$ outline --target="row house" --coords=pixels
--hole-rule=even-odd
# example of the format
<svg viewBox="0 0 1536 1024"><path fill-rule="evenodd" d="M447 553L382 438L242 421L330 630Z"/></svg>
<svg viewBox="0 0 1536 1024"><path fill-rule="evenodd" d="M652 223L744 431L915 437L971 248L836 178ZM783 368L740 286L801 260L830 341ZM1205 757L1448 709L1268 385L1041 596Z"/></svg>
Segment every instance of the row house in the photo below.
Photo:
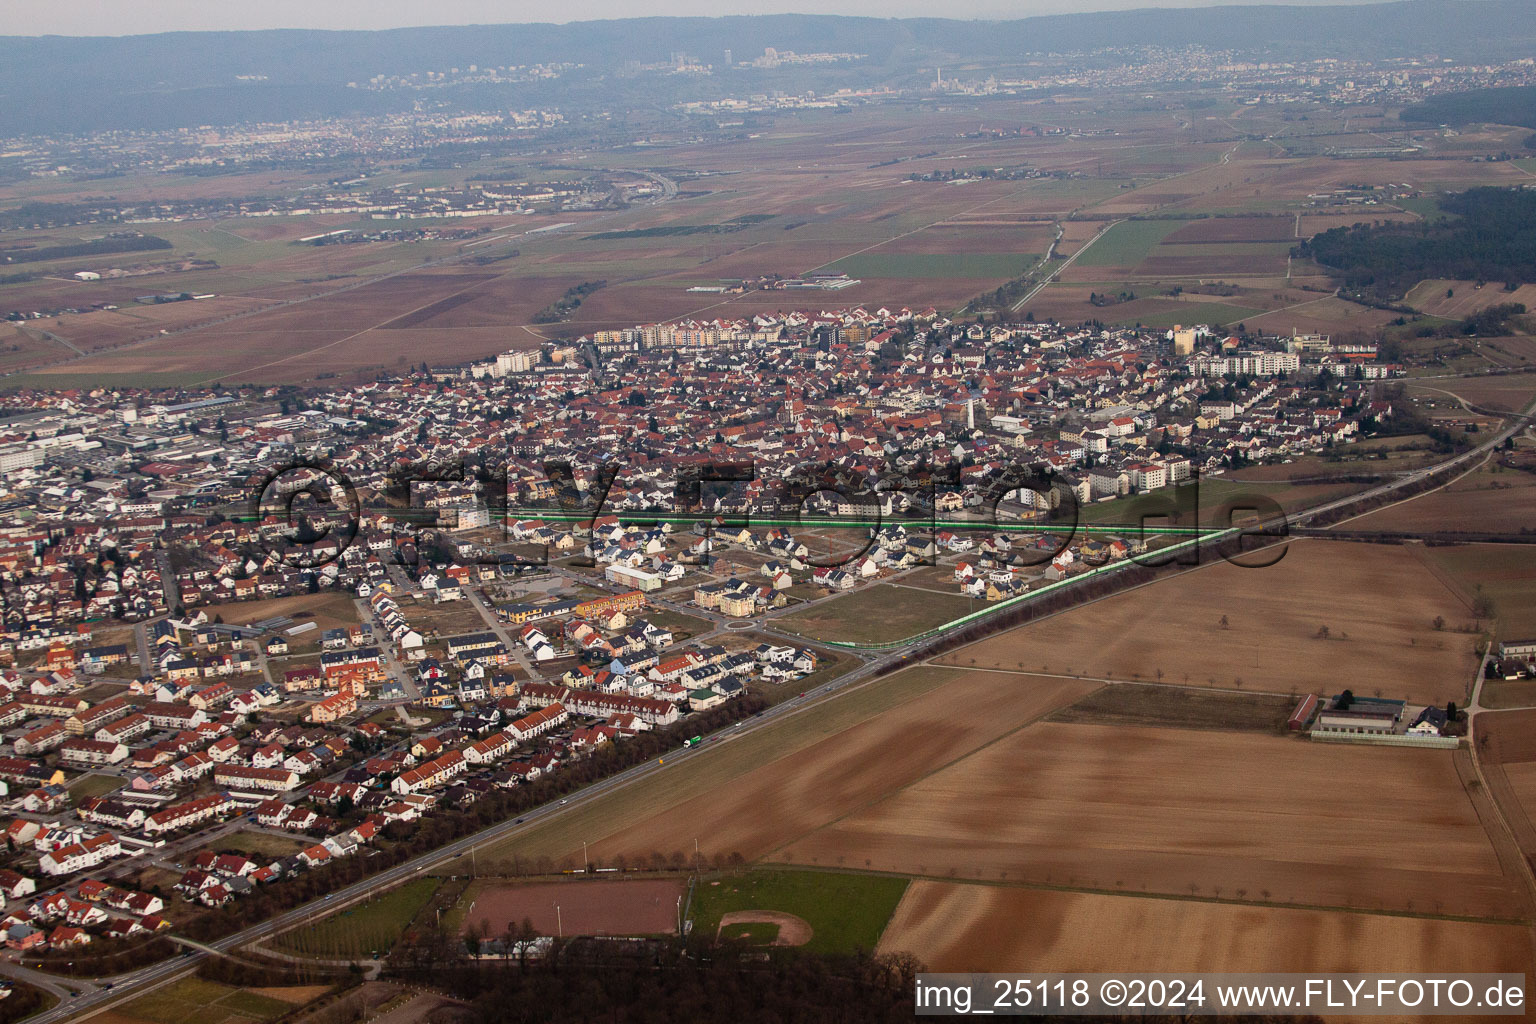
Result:
<svg viewBox="0 0 1536 1024"><path fill-rule="evenodd" d="M83 768L117 764L128 758L128 749L122 742L93 740L81 738L68 740L60 748L60 756L63 762L72 767Z"/></svg>
<svg viewBox="0 0 1536 1024"><path fill-rule="evenodd" d="M140 806L110 799L105 797L82 799L75 812L82 820L123 830L136 830L142 826L148 813Z"/></svg>
<svg viewBox="0 0 1536 1024"><path fill-rule="evenodd" d="M17 700L28 713L35 715L42 715L64 719L86 711L89 707L88 702L77 696L54 696L29 693L24 693L17 696Z"/></svg>
<svg viewBox="0 0 1536 1024"><path fill-rule="evenodd" d="M466 770L469 764L461 751L452 750L398 776L391 782L391 790L397 794L408 795L422 790L435 788L449 781Z"/></svg>
<svg viewBox="0 0 1536 1024"><path fill-rule="evenodd" d="M520 741L526 741L547 732L565 722L570 715L564 703L555 702L541 708L510 723L506 729L506 733ZM567 694L579 692L566 690Z"/></svg>
<svg viewBox="0 0 1536 1024"><path fill-rule="evenodd" d="M149 815L144 822L143 830L148 835L159 835L216 818L235 809L235 805L228 793L218 793L175 805Z"/></svg>
<svg viewBox="0 0 1536 1024"><path fill-rule="evenodd" d="M107 833L84 841L64 846L44 853L39 861L39 869L46 875L59 876L93 868L121 854L121 844L114 835Z"/></svg>
<svg viewBox="0 0 1536 1024"><path fill-rule="evenodd" d="M159 701L153 701L143 706L142 712L154 728L161 729L194 730L208 721L208 717L202 709L194 708L188 704Z"/></svg>
<svg viewBox="0 0 1536 1024"><path fill-rule="evenodd" d="M214 772L215 783L220 786L246 791L285 791L293 789L299 782L297 773L285 768L260 768L226 763L217 765Z"/></svg>
<svg viewBox="0 0 1536 1024"><path fill-rule="evenodd" d="M263 827L299 832L306 831L313 826L318 819L318 815L312 810L295 805L291 805L277 799L272 799L264 802L256 808L257 820Z"/></svg>
<svg viewBox="0 0 1536 1024"><path fill-rule="evenodd" d="M135 708L120 696L116 696L70 716L65 723L67 731L73 736L83 736L92 734L107 724L134 712Z"/></svg>
<svg viewBox="0 0 1536 1024"><path fill-rule="evenodd" d="M678 720L679 712L677 704L664 700L621 694L609 694L583 690L571 690L568 695L565 706L576 713L593 717L605 718L614 714L632 714L640 721L652 726L670 725Z"/></svg>
<svg viewBox="0 0 1536 1024"><path fill-rule="evenodd" d="M68 737L64 723L56 721L29 731L14 741L13 748L17 754L27 757L34 757L62 745Z"/></svg>
<svg viewBox="0 0 1536 1024"><path fill-rule="evenodd" d="M463 750L465 760L474 765L483 765L493 763L509 755L515 747L516 742L512 736L506 732L498 732L489 737L469 745Z"/></svg>

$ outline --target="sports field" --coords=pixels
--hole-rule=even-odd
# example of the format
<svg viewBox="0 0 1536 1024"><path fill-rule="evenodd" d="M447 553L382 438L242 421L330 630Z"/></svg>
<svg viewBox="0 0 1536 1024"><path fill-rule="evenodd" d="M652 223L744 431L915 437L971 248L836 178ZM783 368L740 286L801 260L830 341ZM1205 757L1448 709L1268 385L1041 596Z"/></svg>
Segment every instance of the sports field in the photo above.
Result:
<svg viewBox="0 0 1536 1024"><path fill-rule="evenodd" d="M526 919L543 936L676 934L678 926L679 901L685 890L680 879L617 879L613 880L579 880L509 884L481 883L473 890L472 901L463 914L465 927L476 929L482 937L497 938L516 930Z"/></svg>
<svg viewBox="0 0 1536 1024"><path fill-rule="evenodd" d="M702 878L694 889L692 920L696 931L714 935L723 920L759 918L765 923L773 923L770 915L783 914L803 924L811 933L802 943L808 951L842 953L874 949L909 883L905 878L880 875L765 868Z"/></svg>

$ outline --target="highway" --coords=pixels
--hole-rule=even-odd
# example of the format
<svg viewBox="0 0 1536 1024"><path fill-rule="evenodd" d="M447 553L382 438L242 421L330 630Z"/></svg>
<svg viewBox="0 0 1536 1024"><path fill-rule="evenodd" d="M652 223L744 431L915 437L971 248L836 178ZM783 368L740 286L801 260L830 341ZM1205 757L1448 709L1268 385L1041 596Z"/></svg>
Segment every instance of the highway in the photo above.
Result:
<svg viewBox="0 0 1536 1024"><path fill-rule="evenodd" d="M409 878L452 863L479 846L502 841L655 773L671 769L649 760L565 797L374 875L338 891L208 944L210 948L226 953L349 906ZM869 684L878 671L912 659L918 648L937 632L953 627L952 623L873 654L871 649L855 653L868 660L842 675L763 712L712 734L697 748L678 748L664 756L675 765L708 753L711 748L806 711L832 695ZM89 1012L99 1011L189 974L209 952L187 951L178 957L111 978L86 981L57 978L49 989L82 988L81 995L61 1000L53 1009L30 1019L45 1024L74 1020ZM1433 475L1483 456L1529 425L1529 417L1536 404L1534 399L1505 427L1478 446L1429 466L1407 472L1384 484L1261 525L1272 526L1308 519L1418 483ZM1235 527L1192 540L1181 540L1175 547L1209 543L1238 535L1246 528ZM993 605L984 615L1040 597L1037 592ZM34 973L0 961L0 971L28 981ZM691 608L676 610L719 622L718 617ZM111 982L111 991L99 986Z"/></svg>

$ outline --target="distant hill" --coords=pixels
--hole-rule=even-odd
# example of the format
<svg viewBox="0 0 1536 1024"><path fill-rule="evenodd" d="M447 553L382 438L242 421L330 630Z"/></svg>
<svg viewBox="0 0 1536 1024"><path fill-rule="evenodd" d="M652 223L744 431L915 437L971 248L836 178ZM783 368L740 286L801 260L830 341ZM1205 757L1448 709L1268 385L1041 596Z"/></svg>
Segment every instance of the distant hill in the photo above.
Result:
<svg viewBox="0 0 1536 1024"><path fill-rule="evenodd" d="M1456 125L1472 123L1489 123L1536 128L1536 86L1482 89L1437 96L1402 111L1400 116L1403 121Z"/></svg>
<svg viewBox="0 0 1536 1024"><path fill-rule="evenodd" d="M681 50L715 62L727 47L743 59L769 46L803 52L849 51L869 54L873 60L859 69L840 71L849 81L929 63L1124 46L1192 44L1278 58L1298 56L1376 57L1433 53L1460 58L1499 59L1536 51L1536 23L1527 0L1402 0L1385 4L1336 6L1248 6L1060 15L999 22L786 15L714 18L647 18L550 25L503 25L332 32L302 30L164 34L124 37L0 37L0 133L166 127L409 109L416 96L345 88L374 74L558 61L583 62L589 76L614 72L627 61L652 62ZM504 88L501 92L443 90L432 98L447 107L565 97L567 84ZM612 89L622 99L639 100L631 91Z"/></svg>

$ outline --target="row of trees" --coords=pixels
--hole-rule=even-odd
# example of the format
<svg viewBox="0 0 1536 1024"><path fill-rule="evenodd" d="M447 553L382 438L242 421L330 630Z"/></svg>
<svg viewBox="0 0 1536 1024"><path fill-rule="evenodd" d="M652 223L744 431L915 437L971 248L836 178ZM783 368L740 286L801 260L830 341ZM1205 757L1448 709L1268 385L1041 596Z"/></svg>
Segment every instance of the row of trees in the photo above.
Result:
<svg viewBox="0 0 1536 1024"><path fill-rule="evenodd" d="M536 324L554 323L567 319L587 296L606 286L606 280L581 282L569 288L560 298L532 316L532 322Z"/></svg>
<svg viewBox="0 0 1536 1024"><path fill-rule="evenodd" d="M470 1001L476 1021L551 1024L602 1020L618 1024L683 1020L726 1023L840 1021L849 1024L911 1020L915 979L923 965L908 955L876 956L860 951L845 955L816 955L797 950L775 950L768 956L759 948L698 935L684 943L671 940L620 944L588 940L554 941L546 955L516 963L471 963L456 937L428 929L407 939L388 963L392 976L429 985Z"/></svg>

